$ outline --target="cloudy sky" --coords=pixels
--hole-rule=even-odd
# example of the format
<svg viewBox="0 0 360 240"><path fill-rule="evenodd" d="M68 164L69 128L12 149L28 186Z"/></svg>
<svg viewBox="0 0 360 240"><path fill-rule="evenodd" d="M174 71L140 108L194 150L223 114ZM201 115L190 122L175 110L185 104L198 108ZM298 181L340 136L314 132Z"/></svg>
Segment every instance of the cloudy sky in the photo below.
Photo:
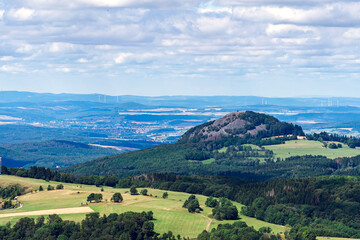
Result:
<svg viewBox="0 0 360 240"><path fill-rule="evenodd" d="M192 0L10 0L0 1L0 90L22 90L42 92L63 92L86 93L94 92L117 95L123 94L142 95L228 95L297 96L360 96L360 1L302 0L216 0L212 1Z"/></svg>

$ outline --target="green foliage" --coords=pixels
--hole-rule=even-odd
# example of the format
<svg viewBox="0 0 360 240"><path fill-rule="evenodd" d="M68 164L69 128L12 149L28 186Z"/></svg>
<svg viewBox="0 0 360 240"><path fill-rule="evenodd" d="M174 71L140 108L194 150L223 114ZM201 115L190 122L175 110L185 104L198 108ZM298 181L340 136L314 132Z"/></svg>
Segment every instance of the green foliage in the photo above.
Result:
<svg viewBox="0 0 360 240"><path fill-rule="evenodd" d="M324 141L331 141L340 142L346 144L351 148L360 147L360 139L350 136L343 136L336 134L330 134L326 132L320 132L322 133L317 133L306 135L306 138L309 140L314 140L323 142ZM341 147L339 145L339 144L335 146L334 144L330 147L331 142L329 145L329 148L340 148L342 147L342 144Z"/></svg>
<svg viewBox="0 0 360 240"><path fill-rule="evenodd" d="M87 201L91 203L93 201L95 201L97 203L101 202L102 198L103 200L103 196L102 194L92 193L87 197Z"/></svg>
<svg viewBox="0 0 360 240"><path fill-rule="evenodd" d="M43 191L43 188L40 184L39 189L39 191Z"/></svg>
<svg viewBox="0 0 360 240"><path fill-rule="evenodd" d="M219 204L218 200L214 198L211 196L210 197L206 199L205 205L208 207L214 208L215 207Z"/></svg>
<svg viewBox="0 0 360 240"><path fill-rule="evenodd" d="M130 194L133 195L138 195L138 191L135 186L132 186L130 189Z"/></svg>
<svg viewBox="0 0 360 240"><path fill-rule="evenodd" d="M126 213L119 214L113 213L107 216L100 217L98 213L87 214L85 219L80 224L72 221L63 221L58 215L50 215L45 222L44 217L40 217L35 221L34 219L26 217L21 219L15 224L12 227L0 228L0 239L12 240L25 239L77 239L92 239L96 240L105 239L154 239L165 240L168 235L159 235L154 232L154 225L152 216L152 212L144 213L124 212Z"/></svg>
<svg viewBox="0 0 360 240"><path fill-rule="evenodd" d="M147 196L148 194L148 190L146 189L142 189L140 192L141 195Z"/></svg>
<svg viewBox="0 0 360 240"><path fill-rule="evenodd" d="M328 146L328 148L333 149L337 149L338 147L339 146L335 143L330 143Z"/></svg>
<svg viewBox="0 0 360 240"><path fill-rule="evenodd" d="M184 202L183 207L183 208L187 208L190 213L198 212L202 211L202 209L199 204L199 202L195 195L190 195L188 199Z"/></svg>
<svg viewBox="0 0 360 240"><path fill-rule="evenodd" d="M221 239L224 240L231 240L235 239L240 240L265 240L269 239L274 240L280 240L282 239L280 235L271 235L264 231L256 231L253 227L249 227L243 222L239 221L232 224L232 225L228 224L220 225L215 229L210 232L204 231L196 238L199 240Z"/></svg>
<svg viewBox="0 0 360 240"><path fill-rule="evenodd" d="M213 215L215 219L220 220L234 220L238 219L238 209L233 205L231 201L225 198L220 198L220 200L219 202L212 211L212 215Z"/></svg>
<svg viewBox="0 0 360 240"><path fill-rule="evenodd" d="M49 191L54 190L54 187L50 185L48 185L47 190Z"/></svg>
<svg viewBox="0 0 360 240"><path fill-rule="evenodd" d="M62 184L60 184L56 186L56 189L64 189L64 185Z"/></svg>
<svg viewBox="0 0 360 240"><path fill-rule="evenodd" d="M12 185L5 187L1 187L0 185L0 198L5 199L13 199L17 196L23 195L25 193L26 189L26 188L18 184L14 184L16 185Z"/></svg>
<svg viewBox="0 0 360 240"><path fill-rule="evenodd" d="M12 200L5 200L3 203L1 208L4 209L14 208L15 207L12 203Z"/></svg>
<svg viewBox="0 0 360 240"><path fill-rule="evenodd" d="M168 192L164 192L162 196L163 200L164 199L168 198Z"/></svg>
<svg viewBox="0 0 360 240"><path fill-rule="evenodd" d="M114 203L119 203L123 201L123 197L122 197L121 193L114 193L111 199L111 201L116 202Z"/></svg>

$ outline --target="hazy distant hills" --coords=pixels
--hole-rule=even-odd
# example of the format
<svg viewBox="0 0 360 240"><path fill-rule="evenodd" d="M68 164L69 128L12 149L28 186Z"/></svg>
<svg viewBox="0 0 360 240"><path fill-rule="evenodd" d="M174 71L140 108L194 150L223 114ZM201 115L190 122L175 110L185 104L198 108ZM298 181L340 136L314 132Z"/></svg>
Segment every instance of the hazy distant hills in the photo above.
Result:
<svg viewBox="0 0 360 240"><path fill-rule="evenodd" d="M93 159L110 155L117 154L121 151L93 146L85 144L67 141L63 141L55 140L57 141L34 142L6 145L2 145L0 148L0 155L2 158L2 163L9 167L25 167L34 166L55 167L57 166L62 167L84 162Z"/></svg>
<svg viewBox="0 0 360 240"><path fill-rule="evenodd" d="M0 91L0 103L21 102L29 102L33 103L40 102L78 101L89 102L95 102L111 104L120 103L134 103L152 106L165 106L188 107L196 107L200 108L205 107L230 107L256 105L268 105L313 107L338 106L360 106L360 98L338 97L317 97L295 98L277 98L250 96L161 96L157 97L137 96L126 95L114 96L99 94L66 94L38 93L28 92L6 91Z"/></svg>

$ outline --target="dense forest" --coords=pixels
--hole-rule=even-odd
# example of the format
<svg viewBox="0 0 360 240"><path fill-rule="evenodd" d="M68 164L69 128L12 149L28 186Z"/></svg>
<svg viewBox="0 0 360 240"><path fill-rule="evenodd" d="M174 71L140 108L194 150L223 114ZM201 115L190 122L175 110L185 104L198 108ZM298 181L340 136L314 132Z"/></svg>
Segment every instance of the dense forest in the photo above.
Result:
<svg viewBox="0 0 360 240"><path fill-rule="evenodd" d="M29 239L46 240L44 239L73 240L81 240L96 239L100 240L123 239L145 239L174 240L176 239L171 232L161 235L154 232L154 224L152 221L152 215L145 212L139 213L128 212L120 214L113 213L107 216L100 217L98 213L93 213L86 215L86 218L79 223L72 221L64 221L57 215L51 215L46 219L42 216L36 219L26 217L20 219L17 223L12 226L0 227L0 239L7 240Z"/></svg>

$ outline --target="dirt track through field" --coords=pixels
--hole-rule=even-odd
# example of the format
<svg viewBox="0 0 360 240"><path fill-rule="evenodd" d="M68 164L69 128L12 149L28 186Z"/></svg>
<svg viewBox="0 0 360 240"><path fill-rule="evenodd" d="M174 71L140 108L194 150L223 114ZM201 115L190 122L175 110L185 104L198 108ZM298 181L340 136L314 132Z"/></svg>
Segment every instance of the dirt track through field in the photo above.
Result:
<svg viewBox="0 0 360 240"><path fill-rule="evenodd" d="M72 208L66 208L54 209L44 210L34 211L22 212L14 213L0 214L0 218L12 217L21 216L35 216L42 215L61 214L71 214L82 213L86 213L95 212L89 207L74 207Z"/></svg>

